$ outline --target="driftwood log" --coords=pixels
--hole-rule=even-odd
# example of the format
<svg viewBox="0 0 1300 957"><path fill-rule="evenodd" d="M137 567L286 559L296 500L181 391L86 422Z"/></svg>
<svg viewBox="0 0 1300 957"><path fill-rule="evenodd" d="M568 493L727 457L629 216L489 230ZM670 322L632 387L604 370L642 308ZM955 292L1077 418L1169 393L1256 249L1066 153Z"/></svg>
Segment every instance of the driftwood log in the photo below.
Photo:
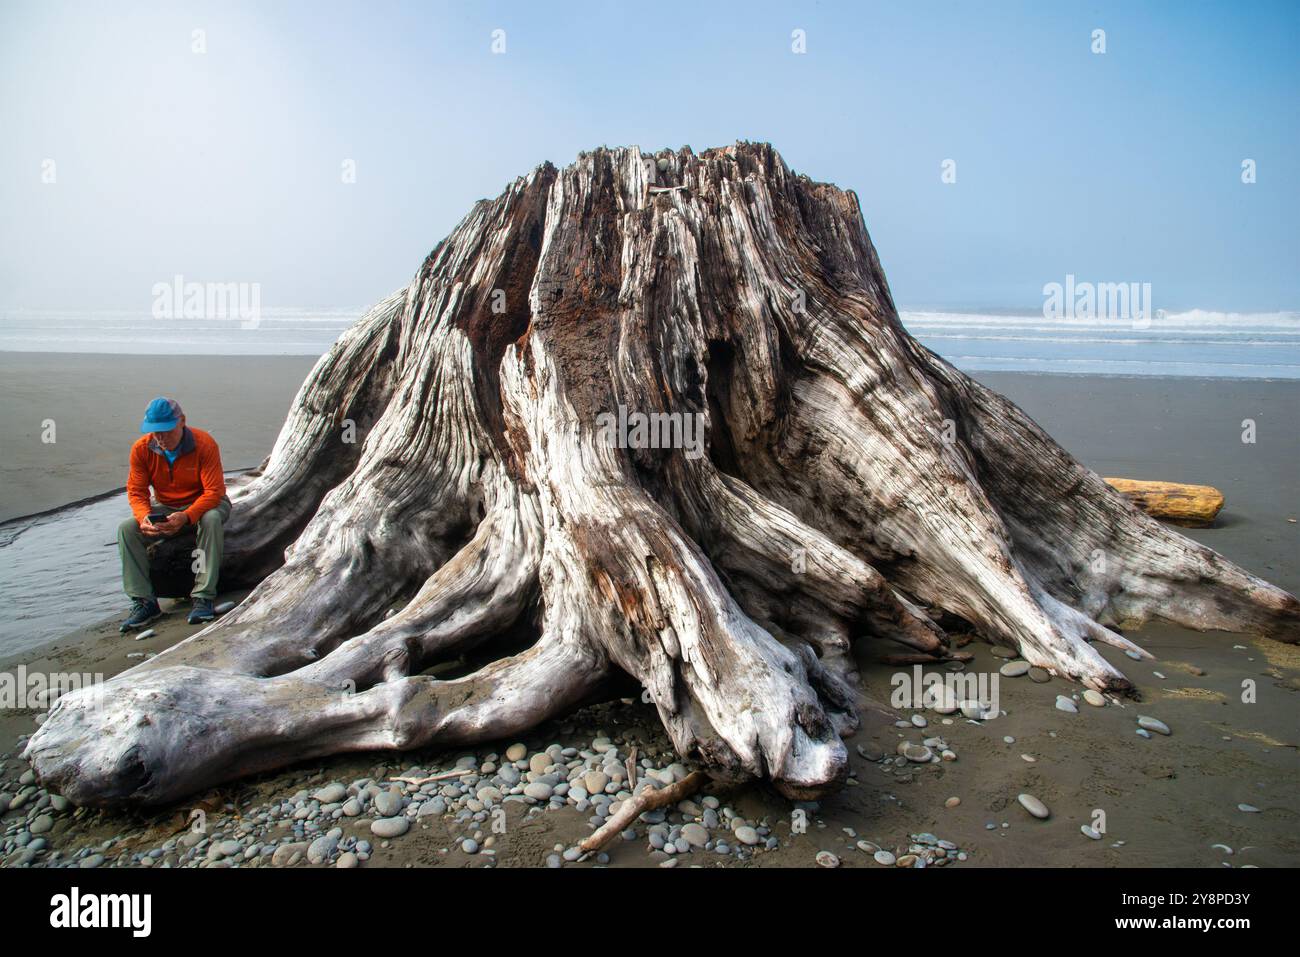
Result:
<svg viewBox="0 0 1300 957"><path fill-rule="evenodd" d="M768 145L740 144L703 153L597 149L561 171L547 163L474 208L402 288L347 331L306 380L267 462L234 492L224 581L260 583L238 608L188 640L109 681L99 695L76 691L60 699L25 750L42 782L81 804L160 803L237 776L345 750L464 746L512 737L599 694L621 672L643 685L677 751L730 778L766 778L791 797L815 796L842 784L860 700L853 642L941 658L949 646L938 621L955 620L1037 664L1097 689L1128 692L1131 683L1093 647L1098 641L1139 652L1118 630L1157 617L1186 626L1300 639L1300 602L1149 517L1069 455L1019 409L924 348L903 330L854 194L794 174ZM471 653L486 664L462 678L434 678L438 663ZM632 424L653 413L658 430Z"/></svg>
<svg viewBox="0 0 1300 957"><path fill-rule="evenodd" d="M1202 527L1211 525L1225 502L1223 492L1210 486L1108 477L1103 480L1122 493L1137 507L1151 516L1189 527Z"/></svg>

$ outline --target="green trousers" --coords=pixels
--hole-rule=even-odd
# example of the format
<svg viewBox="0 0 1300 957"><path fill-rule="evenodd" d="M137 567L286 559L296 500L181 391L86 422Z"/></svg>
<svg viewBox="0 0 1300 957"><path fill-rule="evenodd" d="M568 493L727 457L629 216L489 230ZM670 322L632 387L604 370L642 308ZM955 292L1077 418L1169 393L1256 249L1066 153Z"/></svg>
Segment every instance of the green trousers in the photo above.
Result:
<svg viewBox="0 0 1300 957"><path fill-rule="evenodd" d="M231 504L228 498L223 498L219 504L201 516L197 530L197 550L202 556L195 555L194 560L199 563L192 598L215 599L223 550L223 527L231 512ZM122 576L125 593L132 598L154 598L154 589L151 581L147 545L153 540L142 533L136 519L132 517L122 522L118 529L118 547L122 565ZM151 512L173 513L182 509L160 504L151 504Z"/></svg>

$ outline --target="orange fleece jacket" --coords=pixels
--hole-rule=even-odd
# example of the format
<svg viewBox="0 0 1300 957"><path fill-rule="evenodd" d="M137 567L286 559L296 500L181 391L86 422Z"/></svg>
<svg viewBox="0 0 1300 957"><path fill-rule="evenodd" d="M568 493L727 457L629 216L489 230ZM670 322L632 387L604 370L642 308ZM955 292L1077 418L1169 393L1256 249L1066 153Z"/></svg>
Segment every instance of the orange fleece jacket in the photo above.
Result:
<svg viewBox="0 0 1300 957"><path fill-rule="evenodd" d="M129 504L138 522L150 513L150 485L157 501L175 508L183 508L191 524L197 524L202 515L220 503L226 492L223 469L217 443L206 431L186 426L187 431L192 438L193 448L184 452L171 464L162 453L151 450L152 434L142 435L131 447L127 489ZM189 444L183 436L180 449Z"/></svg>

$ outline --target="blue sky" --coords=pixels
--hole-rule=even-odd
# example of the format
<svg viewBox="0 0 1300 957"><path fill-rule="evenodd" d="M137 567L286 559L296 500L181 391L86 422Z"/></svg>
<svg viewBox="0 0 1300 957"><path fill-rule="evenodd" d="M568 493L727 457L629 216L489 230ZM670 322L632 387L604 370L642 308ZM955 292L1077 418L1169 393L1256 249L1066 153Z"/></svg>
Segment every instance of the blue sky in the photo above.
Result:
<svg viewBox="0 0 1300 957"><path fill-rule="evenodd" d="M81 3L6 1L0 14L0 308L149 308L152 286L179 273L188 280L261 283L263 306L364 306L400 286L473 203L546 159L561 166L595 144L706 148L743 139L771 141L795 170L856 191L900 308L1039 308L1043 284L1064 279L1151 282L1157 308L1253 311L1300 308L1300 3L586 3ZM1241 162L1256 160L1257 183L1241 183ZM957 183L940 182L943 160L956 160ZM790 52L794 29L806 31L807 54ZM506 53L491 54L492 30L505 29ZM1096 28L1106 30L1106 54L1089 50ZM342 163L356 161L356 183L341 183ZM191 51L195 29L205 30L206 53ZM54 159L55 183L41 182L48 159Z"/></svg>

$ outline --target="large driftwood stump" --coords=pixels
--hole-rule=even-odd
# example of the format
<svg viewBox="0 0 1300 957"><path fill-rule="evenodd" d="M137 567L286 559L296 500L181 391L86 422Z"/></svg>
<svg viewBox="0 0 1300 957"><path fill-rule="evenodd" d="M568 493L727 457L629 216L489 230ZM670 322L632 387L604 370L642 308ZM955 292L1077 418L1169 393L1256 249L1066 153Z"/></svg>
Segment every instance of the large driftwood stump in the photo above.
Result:
<svg viewBox="0 0 1300 957"><path fill-rule="evenodd" d="M230 581L261 581L242 606L187 641L111 680L97 699L82 691L60 699L25 751L43 782L79 803L159 803L240 775L339 751L469 745L513 736L592 697L619 670L643 684L677 750L727 777L766 777L790 796L814 796L840 784L848 766L842 737L858 724L853 641L881 641L905 654L944 655L943 611L1036 663L1099 689L1127 691L1130 683L1093 648L1094 641L1137 649L1113 629L1157 617L1192 627L1300 638L1298 601L1148 517L1059 447L1020 410L920 346L902 328L854 194L793 174L769 146L743 144L702 154L596 149L562 171L545 164L472 210L405 287L350 329L308 377L265 466L237 491L227 537ZM467 677L441 681L426 672L472 648L497 660ZM650 413L675 416L680 432L610 429Z"/></svg>

